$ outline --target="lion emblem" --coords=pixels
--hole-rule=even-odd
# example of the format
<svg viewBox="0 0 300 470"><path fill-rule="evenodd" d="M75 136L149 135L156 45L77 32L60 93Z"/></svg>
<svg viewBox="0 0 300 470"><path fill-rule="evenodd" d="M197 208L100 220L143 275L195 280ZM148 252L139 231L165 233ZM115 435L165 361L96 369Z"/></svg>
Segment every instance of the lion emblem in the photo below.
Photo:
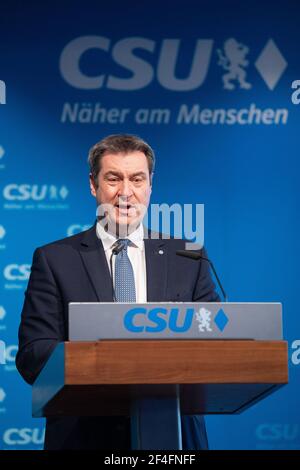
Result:
<svg viewBox="0 0 300 470"><path fill-rule="evenodd" d="M245 58L249 51L249 48L245 45L236 41L234 38L227 39L224 44L224 51L220 49L216 49L219 57L218 65L222 66L224 70L228 71L228 73L224 74L222 78L223 82L224 89L231 90L235 89L235 84L231 82L237 81L241 89L249 89L253 86L250 83L246 81L246 73L243 67L247 67L249 63Z"/></svg>
<svg viewBox="0 0 300 470"><path fill-rule="evenodd" d="M211 312L208 310L202 307L202 309L201 307L197 313L196 311L196 319L199 323L198 328L199 328L199 332L209 331L210 332L212 331L211 324Z"/></svg>

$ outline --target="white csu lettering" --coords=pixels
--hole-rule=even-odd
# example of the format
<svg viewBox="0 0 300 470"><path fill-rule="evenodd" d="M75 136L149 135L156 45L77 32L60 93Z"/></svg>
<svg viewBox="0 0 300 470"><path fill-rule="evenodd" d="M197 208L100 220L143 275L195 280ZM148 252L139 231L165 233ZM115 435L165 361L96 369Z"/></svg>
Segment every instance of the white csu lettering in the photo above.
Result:
<svg viewBox="0 0 300 470"><path fill-rule="evenodd" d="M37 186L39 185L19 184L21 185L13 184L9 184L3 189L3 194L6 200L14 200L23 201L31 199L37 201L45 199L47 195L48 189L48 185Z"/></svg>
<svg viewBox="0 0 300 470"><path fill-rule="evenodd" d="M16 264L8 264L4 269L4 276L6 280L11 281L23 281L28 280L30 275L31 267L29 264L24 264L20 265Z"/></svg>
<svg viewBox="0 0 300 470"><path fill-rule="evenodd" d="M16 358L16 355L18 350L18 346L16 345L9 345L11 346L7 346L5 352L5 360L9 363L14 363Z"/></svg>
<svg viewBox="0 0 300 470"><path fill-rule="evenodd" d="M5 431L3 438L4 442L8 445L27 445L31 443L38 445L43 444L44 440L44 429L34 428L35 429L25 428L20 429L12 428Z"/></svg>
<svg viewBox="0 0 300 470"><path fill-rule="evenodd" d="M94 90L99 89L105 86L109 89L126 91L142 89L150 84L154 77L154 70L152 65L144 59L135 54L135 50L142 50L152 55L156 48L156 42L147 38L135 37L121 39L113 46L110 54L115 63L130 72L131 76L126 78L102 73L94 76L86 75L80 68L81 57L90 50L95 49L104 53L109 53L111 46L111 40L105 37L97 36L81 36L68 43L63 50L60 57L60 70L63 77L69 85L79 89ZM201 86L206 77L213 47L213 39L197 39L189 75L185 78L178 78L174 76L181 43L181 39L164 39L162 43L157 65L157 80L164 88L175 91L188 91L193 90Z"/></svg>

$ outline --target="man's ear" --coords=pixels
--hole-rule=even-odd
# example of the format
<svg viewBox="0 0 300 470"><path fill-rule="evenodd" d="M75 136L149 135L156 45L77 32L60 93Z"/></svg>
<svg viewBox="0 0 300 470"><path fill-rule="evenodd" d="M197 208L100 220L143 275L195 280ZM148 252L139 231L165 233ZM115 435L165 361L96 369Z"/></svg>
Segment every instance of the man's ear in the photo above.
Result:
<svg viewBox="0 0 300 470"><path fill-rule="evenodd" d="M90 188L91 194L95 197L96 197L96 193L97 187L95 183L95 181L92 174L91 173L89 174Z"/></svg>

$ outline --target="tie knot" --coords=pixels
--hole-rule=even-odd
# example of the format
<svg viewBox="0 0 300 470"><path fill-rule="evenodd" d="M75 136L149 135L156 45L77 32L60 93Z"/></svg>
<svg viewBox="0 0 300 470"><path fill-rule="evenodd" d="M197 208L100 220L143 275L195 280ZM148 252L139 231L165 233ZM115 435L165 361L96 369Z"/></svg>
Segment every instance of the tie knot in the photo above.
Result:
<svg viewBox="0 0 300 470"><path fill-rule="evenodd" d="M131 243L129 239L118 239L117 242L117 246L121 246L125 249L123 250L127 250L128 247L130 243Z"/></svg>

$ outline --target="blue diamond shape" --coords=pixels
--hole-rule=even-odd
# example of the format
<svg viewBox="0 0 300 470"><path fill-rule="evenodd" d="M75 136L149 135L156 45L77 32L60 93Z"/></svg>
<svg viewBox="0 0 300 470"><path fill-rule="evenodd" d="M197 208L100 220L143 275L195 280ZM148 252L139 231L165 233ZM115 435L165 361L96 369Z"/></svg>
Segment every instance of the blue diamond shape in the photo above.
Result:
<svg viewBox="0 0 300 470"><path fill-rule="evenodd" d="M227 316L224 312L223 309L220 309L214 319L214 321L219 330L222 332L226 326L228 322L229 321Z"/></svg>

